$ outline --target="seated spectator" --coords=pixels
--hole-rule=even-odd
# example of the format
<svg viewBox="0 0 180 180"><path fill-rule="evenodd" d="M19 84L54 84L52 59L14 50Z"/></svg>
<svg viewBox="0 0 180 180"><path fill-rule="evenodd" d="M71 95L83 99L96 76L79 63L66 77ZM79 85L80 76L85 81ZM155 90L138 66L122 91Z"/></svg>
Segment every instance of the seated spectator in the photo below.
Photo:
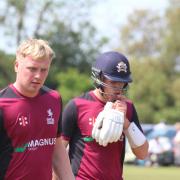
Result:
<svg viewBox="0 0 180 180"><path fill-rule="evenodd" d="M173 159L172 147L172 143L171 143L169 138L162 136L158 136L149 141L149 157L150 165L168 165L173 163Z"/></svg>

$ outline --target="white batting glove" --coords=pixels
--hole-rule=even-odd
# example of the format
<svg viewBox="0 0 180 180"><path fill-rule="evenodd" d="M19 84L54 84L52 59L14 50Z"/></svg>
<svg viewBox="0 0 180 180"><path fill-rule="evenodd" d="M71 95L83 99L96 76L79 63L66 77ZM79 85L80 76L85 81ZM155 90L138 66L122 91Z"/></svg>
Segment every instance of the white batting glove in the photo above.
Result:
<svg viewBox="0 0 180 180"><path fill-rule="evenodd" d="M102 110L97 117L96 120L96 121L93 127L92 133L92 137L97 141L95 142L99 142L100 131L102 127L104 117L104 113Z"/></svg>
<svg viewBox="0 0 180 180"><path fill-rule="evenodd" d="M107 103L105 106L103 111L98 115L92 131L92 136L100 145L105 146L109 143L116 142L119 140L123 130L124 118L124 113L112 108L113 103L111 102L107 102Z"/></svg>
<svg viewBox="0 0 180 180"><path fill-rule="evenodd" d="M105 146L109 143L116 142L119 140L123 130L124 118L124 113L114 109L109 109L111 110L106 111L105 114L106 115L103 121L103 125L100 132L99 139L99 144Z"/></svg>
<svg viewBox="0 0 180 180"><path fill-rule="evenodd" d="M104 106L104 110L103 110L103 111L101 111L98 115L96 119L96 121L93 127L92 132L92 137L97 141L95 142L99 142L99 138L101 129L103 125L103 121L105 117L106 116L105 111L104 111L112 108L112 104L113 103L109 102Z"/></svg>

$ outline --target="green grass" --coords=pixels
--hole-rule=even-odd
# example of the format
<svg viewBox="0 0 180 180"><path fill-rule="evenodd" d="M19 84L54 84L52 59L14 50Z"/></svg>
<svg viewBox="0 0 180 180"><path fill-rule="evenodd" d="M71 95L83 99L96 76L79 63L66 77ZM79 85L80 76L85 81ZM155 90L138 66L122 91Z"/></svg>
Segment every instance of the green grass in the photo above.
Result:
<svg viewBox="0 0 180 180"><path fill-rule="evenodd" d="M145 167L137 166L125 165L124 168L124 180L180 180L180 167Z"/></svg>

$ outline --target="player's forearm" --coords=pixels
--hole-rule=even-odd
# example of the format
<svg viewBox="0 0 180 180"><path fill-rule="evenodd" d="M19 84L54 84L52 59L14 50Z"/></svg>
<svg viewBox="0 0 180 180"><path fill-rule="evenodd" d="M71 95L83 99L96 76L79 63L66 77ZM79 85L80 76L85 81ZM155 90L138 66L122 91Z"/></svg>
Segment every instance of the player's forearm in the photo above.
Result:
<svg viewBox="0 0 180 180"><path fill-rule="evenodd" d="M71 180L75 180L75 179L72 173L70 168L68 167L70 166L66 166L64 163L63 167L62 164L57 165L59 166L59 167L55 166L57 167L54 166L53 171L54 171L53 180L68 180L66 179ZM66 163L64 161L62 162ZM62 168L59 168L60 166Z"/></svg>
<svg viewBox="0 0 180 180"><path fill-rule="evenodd" d="M56 175L54 171L53 170L53 175L52 180L59 180L59 179Z"/></svg>
<svg viewBox="0 0 180 180"><path fill-rule="evenodd" d="M137 126L134 122L129 123L126 129L124 129L124 132L128 140L130 145L133 152L139 160L140 159L145 159L148 155L148 151L149 145L147 140L145 136ZM127 118L126 121L128 122Z"/></svg>
<svg viewBox="0 0 180 180"><path fill-rule="evenodd" d="M148 155L148 149L149 145L147 141L141 146L133 149L132 150L133 152L138 159L145 159Z"/></svg>
<svg viewBox="0 0 180 180"><path fill-rule="evenodd" d="M75 179L71 169L70 162L68 156L68 155L65 148L60 139L59 137L56 143L56 145L53 156L53 170L56 176L57 176L56 179L63 180L73 180Z"/></svg>

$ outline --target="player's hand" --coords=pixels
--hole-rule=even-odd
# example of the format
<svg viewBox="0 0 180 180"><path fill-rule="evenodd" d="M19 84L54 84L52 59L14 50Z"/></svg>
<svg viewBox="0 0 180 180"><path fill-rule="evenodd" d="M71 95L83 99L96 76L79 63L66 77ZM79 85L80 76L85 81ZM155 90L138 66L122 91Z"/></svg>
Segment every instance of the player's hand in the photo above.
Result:
<svg viewBox="0 0 180 180"><path fill-rule="evenodd" d="M124 113L122 110L121 106L116 103L108 102L107 102L105 106L103 111L98 114L100 115L98 115L92 131L92 136L100 145L105 146L109 143L116 142L119 140L123 130L124 118Z"/></svg>
<svg viewBox="0 0 180 180"><path fill-rule="evenodd" d="M101 129L103 125L104 116L105 116L103 111L101 111L98 115L96 119L96 121L93 127L92 133L92 137L97 141L95 142L99 142L99 138Z"/></svg>
<svg viewBox="0 0 180 180"><path fill-rule="evenodd" d="M103 146L105 146L109 143L116 142L119 140L123 130L124 117L124 113L114 109L111 109L107 111L103 122L103 125L100 132L99 139L99 144Z"/></svg>
<svg viewBox="0 0 180 180"><path fill-rule="evenodd" d="M103 111L101 111L98 115L96 119L96 121L93 127L92 132L92 137L97 141L95 142L99 142L100 138L99 140L100 136L100 133L103 126L103 122L105 117L106 117L106 114L107 110L112 108L112 104L113 103L110 102L106 103L106 104Z"/></svg>

